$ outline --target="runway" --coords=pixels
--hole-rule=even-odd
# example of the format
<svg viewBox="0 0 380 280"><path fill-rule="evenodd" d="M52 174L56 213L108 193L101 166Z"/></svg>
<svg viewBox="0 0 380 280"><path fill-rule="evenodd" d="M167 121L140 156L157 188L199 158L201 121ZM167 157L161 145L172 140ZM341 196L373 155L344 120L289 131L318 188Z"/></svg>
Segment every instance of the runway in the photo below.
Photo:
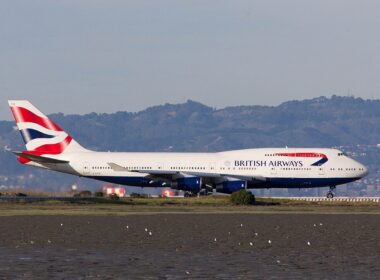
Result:
<svg viewBox="0 0 380 280"><path fill-rule="evenodd" d="M55 200L55 201L72 202L88 201L89 202L97 202L100 200L106 198L88 197L84 197L62 196L0 196L0 202L41 202ZM351 202L349 203L361 202L380 203L380 197L336 197L332 198L320 197L262 197L260 198L267 199L286 200L290 200L310 202L329 202L333 203L338 202Z"/></svg>
<svg viewBox="0 0 380 280"><path fill-rule="evenodd" d="M141 215L109 216L64 215L60 216L8 216L0 217L0 279L187 279L305 279L380 279L380 271L378 263L380 256L380 220L377 214L218 214L147 214Z"/></svg>
<svg viewBox="0 0 380 280"><path fill-rule="evenodd" d="M341 197L337 196L333 198L321 197L264 197L262 198L275 199L285 199L302 201L317 202L332 202L330 203L339 202L369 202L380 203L380 197Z"/></svg>

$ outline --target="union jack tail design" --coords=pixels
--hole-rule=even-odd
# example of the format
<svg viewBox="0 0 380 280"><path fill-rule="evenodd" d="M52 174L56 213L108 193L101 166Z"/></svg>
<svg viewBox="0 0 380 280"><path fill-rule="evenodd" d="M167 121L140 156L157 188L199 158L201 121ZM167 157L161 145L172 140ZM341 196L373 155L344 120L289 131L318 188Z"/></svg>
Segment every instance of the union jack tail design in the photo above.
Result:
<svg viewBox="0 0 380 280"><path fill-rule="evenodd" d="M81 146L69 135L42 113L28 101L22 100L10 100L9 104L19 130L22 136L26 146L27 151L23 151L23 153L35 156L50 155L60 155L66 152L72 152L85 151L85 149ZM22 163L27 163L31 160L20 156L18 160Z"/></svg>

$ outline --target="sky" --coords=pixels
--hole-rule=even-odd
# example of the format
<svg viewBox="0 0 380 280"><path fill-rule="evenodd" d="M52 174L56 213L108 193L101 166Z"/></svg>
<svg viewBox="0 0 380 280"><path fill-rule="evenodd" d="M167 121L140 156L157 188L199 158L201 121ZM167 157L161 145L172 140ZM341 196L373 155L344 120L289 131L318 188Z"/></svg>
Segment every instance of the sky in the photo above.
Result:
<svg viewBox="0 0 380 280"><path fill-rule="evenodd" d="M7 99L28 99L43 112L50 113L58 112L82 114L92 112L138 111L154 105L169 103L182 103L189 99L217 108L238 105L277 105L287 100L313 98L318 96L347 95L373 99L380 99L380 1L360 0L264 0L260 1L238 0L197 0L155 0L147 1L82 0L38 1L2 0L0 12L0 120L11 119Z"/></svg>

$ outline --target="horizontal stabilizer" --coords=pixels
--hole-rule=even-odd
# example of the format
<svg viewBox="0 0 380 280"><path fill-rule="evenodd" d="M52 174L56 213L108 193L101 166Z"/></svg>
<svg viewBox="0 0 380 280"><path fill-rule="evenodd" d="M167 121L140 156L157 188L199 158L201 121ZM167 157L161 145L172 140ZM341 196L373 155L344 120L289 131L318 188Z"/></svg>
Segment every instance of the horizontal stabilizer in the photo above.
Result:
<svg viewBox="0 0 380 280"><path fill-rule="evenodd" d="M29 159L27 160L33 161L39 163L44 163L49 164L47 163L54 164L64 164L69 163L69 161L56 159L48 157L37 155L35 155L28 153L20 151L12 151L14 154L22 158Z"/></svg>

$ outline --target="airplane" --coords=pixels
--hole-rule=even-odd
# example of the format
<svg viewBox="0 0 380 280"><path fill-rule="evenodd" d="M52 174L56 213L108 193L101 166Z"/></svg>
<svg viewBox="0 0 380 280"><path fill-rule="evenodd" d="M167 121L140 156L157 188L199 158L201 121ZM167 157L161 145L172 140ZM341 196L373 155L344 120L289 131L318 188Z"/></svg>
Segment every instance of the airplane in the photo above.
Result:
<svg viewBox="0 0 380 280"><path fill-rule="evenodd" d="M214 189L218 192L229 194L244 189L275 188L298 188L331 187L326 196L333 199L336 186L355 181L362 178L368 174L367 168L338 149L318 148L262 148L227 151L211 153L139 152L99 152L89 150L83 147L67 133L29 102L25 100L9 100L9 105L26 146L26 151L13 151L20 163L33 166L116 184L123 185L146 187L170 187L174 189L182 190L189 194L197 194L205 189Z"/></svg>

